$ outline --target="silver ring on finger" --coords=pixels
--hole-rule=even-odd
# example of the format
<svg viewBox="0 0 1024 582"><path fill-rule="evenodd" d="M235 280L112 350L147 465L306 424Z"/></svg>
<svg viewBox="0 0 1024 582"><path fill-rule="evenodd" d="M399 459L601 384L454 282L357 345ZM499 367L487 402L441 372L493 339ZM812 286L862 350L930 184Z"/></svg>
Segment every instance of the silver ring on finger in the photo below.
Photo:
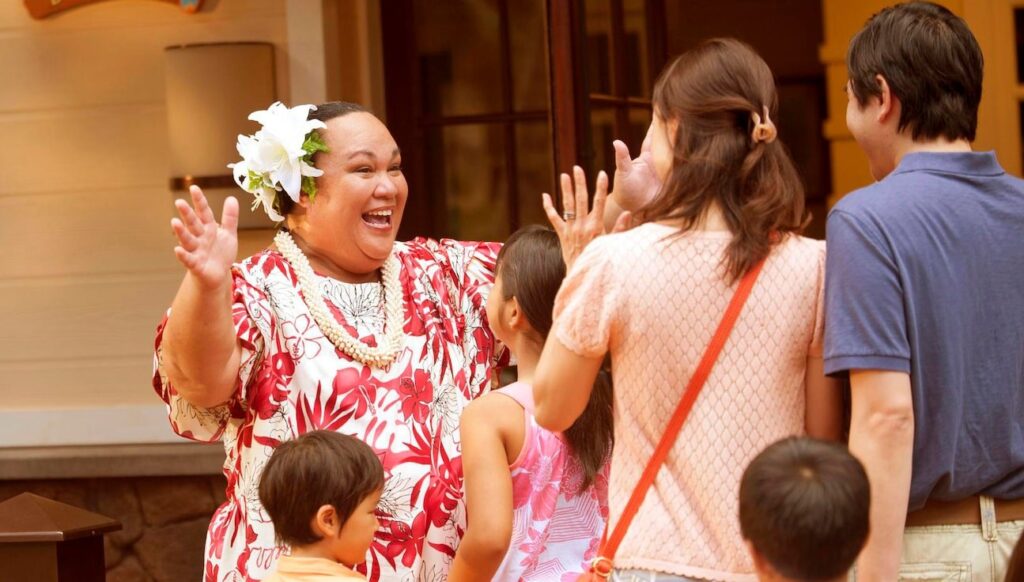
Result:
<svg viewBox="0 0 1024 582"><path fill-rule="evenodd" d="M576 214L572 212L564 212L563 215L563 219L567 221L570 221L575 219L576 218Z"/></svg>

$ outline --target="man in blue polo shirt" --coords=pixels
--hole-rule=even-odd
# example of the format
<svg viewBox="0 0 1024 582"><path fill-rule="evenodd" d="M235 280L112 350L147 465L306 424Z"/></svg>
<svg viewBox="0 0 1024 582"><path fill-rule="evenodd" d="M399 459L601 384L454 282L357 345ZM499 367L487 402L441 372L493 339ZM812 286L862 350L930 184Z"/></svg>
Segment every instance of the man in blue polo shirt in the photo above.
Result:
<svg viewBox="0 0 1024 582"><path fill-rule="evenodd" d="M830 212L827 229L825 368L828 374L849 376L851 387L851 449L865 465L872 484L871 536L857 566L858 580L891 581L913 572L914 579L1001 580L1012 548L1024 527L1024 182L1005 173L992 152L972 152L982 85L983 58L978 44L964 22L944 8L927 2L895 6L876 14L850 42L847 125L867 156L876 183L848 195Z"/></svg>

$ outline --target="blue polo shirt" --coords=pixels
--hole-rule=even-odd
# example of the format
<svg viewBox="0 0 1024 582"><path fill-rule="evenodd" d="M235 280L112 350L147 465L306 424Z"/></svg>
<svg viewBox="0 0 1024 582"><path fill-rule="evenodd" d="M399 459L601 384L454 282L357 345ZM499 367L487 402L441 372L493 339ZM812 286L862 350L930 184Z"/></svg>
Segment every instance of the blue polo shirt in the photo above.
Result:
<svg viewBox="0 0 1024 582"><path fill-rule="evenodd" d="M825 372L834 376L861 369L907 372L911 377L915 427L910 509L918 509L929 499L953 501L979 493L1006 499L1024 498L1024 181L1006 174L992 153L909 153L889 176L842 199L829 214L827 228Z"/></svg>

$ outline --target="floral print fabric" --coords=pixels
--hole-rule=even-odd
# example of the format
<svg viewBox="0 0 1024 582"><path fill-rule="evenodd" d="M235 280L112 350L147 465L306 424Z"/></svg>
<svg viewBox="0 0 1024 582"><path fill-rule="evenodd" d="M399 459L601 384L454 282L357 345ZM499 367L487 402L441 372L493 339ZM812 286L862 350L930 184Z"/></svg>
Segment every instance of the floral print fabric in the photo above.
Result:
<svg viewBox="0 0 1024 582"><path fill-rule="evenodd" d="M395 244L405 305L405 347L394 363L384 369L367 368L336 349L318 328L303 301L293 269L277 252L264 250L233 267L233 318L243 357L235 393L227 404L211 409L197 408L182 398L168 381L161 365L161 340L169 312L157 331L153 386L168 406L171 425L178 434L197 441L223 441L226 452L227 502L215 512L207 536L205 582L242 582L263 580L286 548L276 544L272 523L258 500L259 474L277 444L312 430L325 429L358 436L377 451L385 470L385 486L378 509L381 527L361 569L372 581L444 580L465 526L458 420L464 406L488 389L492 367L505 359L486 322L486 297L492 285L498 244L419 240ZM385 327L381 284L347 284L317 276L328 309L347 330L373 346ZM302 484L296 482L296 494L301 494Z"/></svg>
<svg viewBox="0 0 1024 582"><path fill-rule="evenodd" d="M581 574L587 571L591 560L596 556L608 516L608 464L597 474L593 485L581 491L583 471L563 437L539 427L533 417L532 386L522 383L515 383L501 389L499 393L511 397L524 407L526 428L522 452L510 468L513 490L513 529L509 550L494 577L493 581L542 581L575 582Z"/></svg>

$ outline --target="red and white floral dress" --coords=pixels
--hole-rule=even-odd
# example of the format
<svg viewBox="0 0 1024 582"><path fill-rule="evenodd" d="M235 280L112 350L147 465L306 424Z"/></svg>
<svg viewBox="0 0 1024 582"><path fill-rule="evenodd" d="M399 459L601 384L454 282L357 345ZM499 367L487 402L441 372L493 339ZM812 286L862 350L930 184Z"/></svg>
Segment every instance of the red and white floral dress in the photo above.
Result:
<svg viewBox="0 0 1024 582"><path fill-rule="evenodd" d="M506 352L496 343L486 321L486 297L493 283L498 244L421 240L395 244L404 299L406 343L396 360L384 369L366 367L335 348L316 325L302 298L294 271L278 252L264 251L233 266L233 318L243 354L235 394L227 404L213 409L198 408L181 398L161 370L161 343L166 317L157 330L153 387L168 405L171 424L177 434L206 443L222 439L226 450L227 502L215 512L207 535L205 582L259 581L271 571L284 548L276 543L273 526L258 498L259 475L276 445L311 430L326 429L357 436L376 449L385 469L385 485L378 509L381 525L361 570L373 581L444 580L465 526L458 421L465 404L488 390L492 369ZM383 333L385 316L381 284L347 284L317 275L323 298L341 325L372 346ZM295 494L302 495L302 482L295 482Z"/></svg>

